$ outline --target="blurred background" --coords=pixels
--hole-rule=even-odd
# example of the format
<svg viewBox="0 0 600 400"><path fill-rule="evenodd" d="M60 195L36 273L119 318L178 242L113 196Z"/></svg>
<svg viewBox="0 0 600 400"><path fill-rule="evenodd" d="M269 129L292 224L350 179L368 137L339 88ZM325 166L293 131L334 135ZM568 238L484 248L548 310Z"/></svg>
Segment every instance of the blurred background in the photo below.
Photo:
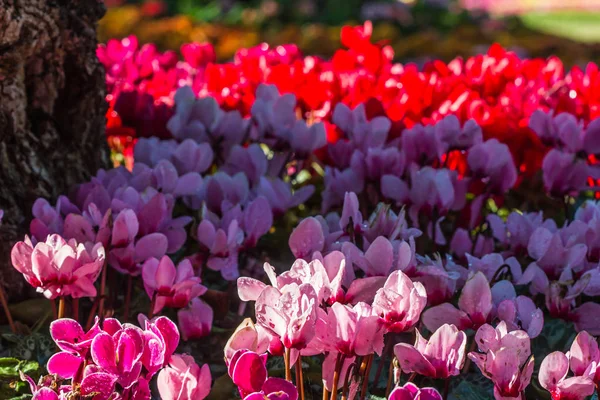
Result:
<svg viewBox="0 0 600 400"><path fill-rule="evenodd" d="M600 57L600 0L105 0L107 12L99 27L99 41L104 42L111 38L121 38L132 34L136 35L141 43L153 42L162 50L179 48L182 43L208 41L214 44L219 61L227 61L240 47L249 47L264 42L274 45L294 42L307 54L329 57L339 46L339 32L342 25L362 23L366 19L374 22L374 41L384 40L392 46L398 61L423 61L434 58L449 60L458 55L466 56L484 51L495 42L530 57L557 55L568 65L597 61Z"/></svg>

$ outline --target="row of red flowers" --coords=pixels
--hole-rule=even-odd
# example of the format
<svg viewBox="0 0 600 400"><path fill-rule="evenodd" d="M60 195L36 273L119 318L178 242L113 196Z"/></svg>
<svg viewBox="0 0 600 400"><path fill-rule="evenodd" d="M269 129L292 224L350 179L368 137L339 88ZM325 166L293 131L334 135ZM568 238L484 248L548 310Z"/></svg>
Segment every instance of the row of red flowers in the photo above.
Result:
<svg viewBox="0 0 600 400"><path fill-rule="evenodd" d="M497 45L492 45L487 53L465 59L457 58L446 64L438 60L426 63L421 69L417 65L393 63L393 50L384 43L371 43L372 25L368 22L363 26L342 28L341 41L346 48L338 50L331 59L303 55L296 45L270 47L265 44L252 48L239 50L231 62L216 64L214 49L210 44L189 43L181 46L181 56L173 51L159 52L152 43L140 47L135 37L109 41L98 48L98 56L106 68L108 112L107 133L108 137L170 136L165 124L173 113L173 97L176 89L189 84L199 96L214 96L224 110L238 110L246 117L255 98L256 89L260 83L272 83L283 93L294 93L297 98L298 115L306 120L326 122L329 142L337 140L340 131L331 122L332 111L339 102L352 107L366 101L368 117L387 115L393 122L391 137L398 136L402 130L418 123L431 124L452 113L463 122L472 118L483 128L484 138L495 138L509 145L520 172L538 170L546 149L528 125L529 117L537 109L570 113L587 122L597 117L600 95L596 94L598 67L592 62L583 70L577 66L567 71L559 59L523 59Z"/></svg>

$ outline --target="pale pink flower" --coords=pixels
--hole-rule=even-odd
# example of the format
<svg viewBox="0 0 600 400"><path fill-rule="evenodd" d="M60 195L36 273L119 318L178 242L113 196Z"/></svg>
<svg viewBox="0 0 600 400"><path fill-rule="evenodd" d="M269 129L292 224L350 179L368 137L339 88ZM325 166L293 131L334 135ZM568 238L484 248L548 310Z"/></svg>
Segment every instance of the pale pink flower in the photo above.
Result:
<svg viewBox="0 0 600 400"><path fill-rule="evenodd" d="M418 282L413 282L402 271L394 271L387 279L383 287L377 291L373 304L373 312L380 317L388 330L394 332L403 332L411 329L418 322L422 312L427 303L427 295L424 286Z"/></svg>
<svg viewBox="0 0 600 400"><path fill-rule="evenodd" d="M476 333L475 340L481 353L473 352L468 354L469 358L478 366L482 374L494 382L494 396L496 400L523 399L522 394L530 382L534 366L534 360L531 354L529 337L526 332L519 330L508 332L505 322L501 322L496 329L487 324L480 327Z"/></svg>
<svg viewBox="0 0 600 400"><path fill-rule="evenodd" d="M433 334L429 340L424 339L417 330L417 337L414 346L404 343L395 344L394 351L402 369L406 373L410 373L415 372L422 375L438 379L445 379L451 376L459 375L465 360L465 350L467 339L465 333L459 330L453 325L444 324L438 329Z"/></svg>
<svg viewBox="0 0 600 400"><path fill-rule="evenodd" d="M206 363L201 367L196 364L192 356L182 354L174 354L170 359L169 363L158 375L157 383L160 396L162 400L201 400L207 397L211 388L211 375L209 367Z"/></svg>
<svg viewBox="0 0 600 400"><path fill-rule="evenodd" d="M377 315L375 315L371 307L367 303L360 302L352 307L338 303L334 303L329 310L327 325L323 328L328 330L328 334L331 348L347 356L363 356L375 353L381 355L383 348L383 342L384 328Z"/></svg>
<svg viewBox="0 0 600 400"><path fill-rule="evenodd" d="M313 287L309 284L288 284L282 292L274 287L266 287L256 301L256 314L257 322L267 330L278 336L286 348L302 349L311 341L315 334L315 328L317 301L317 296Z"/></svg>
<svg viewBox="0 0 600 400"><path fill-rule="evenodd" d="M17 242L10 253L13 266L22 273L27 281L48 299L53 299L60 296L70 296L74 298L87 297L94 297L97 293L94 283L101 271L105 258L104 248L100 242L90 248L86 248L84 244L78 243L73 239L67 241L57 234L49 235L45 242L40 242L34 247L27 236L24 242Z"/></svg>
<svg viewBox="0 0 600 400"><path fill-rule="evenodd" d="M593 380L588 376L579 376L567 377L569 370L569 359L563 352L556 351L546 356L542 362L538 376L539 381L541 386L550 392L553 400L582 400L593 394L595 389Z"/></svg>

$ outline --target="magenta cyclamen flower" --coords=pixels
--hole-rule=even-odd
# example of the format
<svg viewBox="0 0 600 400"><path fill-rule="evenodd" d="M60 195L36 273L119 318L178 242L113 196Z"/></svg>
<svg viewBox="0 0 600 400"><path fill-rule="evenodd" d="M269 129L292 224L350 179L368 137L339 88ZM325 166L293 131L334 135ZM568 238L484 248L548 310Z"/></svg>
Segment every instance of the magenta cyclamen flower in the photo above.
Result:
<svg viewBox="0 0 600 400"><path fill-rule="evenodd" d="M53 321L50 326L50 333L52 338L61 351L53 355L48 361L47 368L50 373L57 374L60 378L69 379L73 377L78 373L83 361L87 356L93 340L102 331L98 325L98 319L89 331L85 333L81 326L77 321L70 319L64 318Z"/></svg>
<svg viewBox="0 0 600 400"><path fill-rule="evenodd" d="M67 394L77 393L85 395L95 394L94 400L106 400L117 395L124 399L146 399L150 397L149 381L156 372L163 367L170 358L179 340L179 336L173 323L165 317L159 317L151 322L146 320L144 330L130 324L122 324L116 319L108 318L103 321L101 329L98 324L98 320L86 334L76 321L68 319L61 319L51 323L51 335L62 351L52 356L46 366L49 372L61 379L72 379L72 384L65 390Z"/></svg>
<svg viewBox="0 0 600 400"><path fill-rule="evenodd" d="M157 381L158 389L161 399L166 400L201 400L208 396L211 386L211 375L209 367L206 363L201 367L196 364L193 357L183 354L174 354L170 359L168 366L159 373Z"/></svg>
<svg viewBox="0 0 600 400"><path fill-rule="evenodd" d="M259 185L256 189L257 195L265 197L268 201L270 206L275 217L281 217L289 208L294 208L303 203L311 197L315 190L314 186L310 185L303 186L297 190L292 191L292 187L290 183L279 178L267 177L262 176L260 179Z"/></svg>
<svg viewBox="0 0 600 400"><path fill-rule="evenodd" d="M112 336L106 332L102 332L97 335L92 342L90 351L92 359L97 367L104 372L115 376L117 381L124 389L128 389L136 382L140 375L142 367L141 359L144 352L145 341L143 331L139 328L132 326L127 326L118 331Z"/></svg>
<svg viewBox="0 0 600 400"><path fill-rule="evenodd" d="M96 296L97 292L94 283L101 271L105 257L104 248L100 242L91 248L87 248L83 244L79 244L73 239L67 241L57 234L49 235L45 242L41 242L33 246L30 240L26 237L25 241L16 243L11 252L11 258L13 266L22 273L27 281L48 299L53 299L59 296L71 296L75 298Z"/></svg>
<svg viewBox="0 0 600 400"><path fill-rule="evenodd" d="M440 139L439 135L436 135L436 130L432 125L424 126L420 124L416 124L413 128L403 130L401 138L403 152L405 152L408 163L414 163L418 165L429 165L434 161L439 159L443 153L447 150L447 145Z"/></svg>
<svg viewBox="0 0 600 400"><path fill-rule="evenodd" d="M245 400L261 400L265 399L276 400L298 400L298 393L296 388L292 383L280 378L268 377L268 372L266 366L267 354L260 355L252 351L245 349L241 349L234 354L228 366L228 372L233 381L238 387L241 397Z"/></svg>
<svg viewBox="0 0 600 400"><path fill-rule="evenodd" d="M387 277L390 273L398 268L397 264L399 260L394 254L394 247L390 240L380 235L370 244L364 253L357 248L353 243L347 242L342 245L342 250L346 257L348 262L359 267L365 274L368 277L376 276Z"/></svg>
<svg viewBox="0 0 600 400"><path fill-rule="evenodd" d="M138 317L139 324L144 327L145 332L152 332L158 341L158 351L151 352L147 346L143 359L146 369L151 370L153 366L156 366L155 372L170 360L171 356L175 351L179 343L180 335L175 323L165 316L160 316L150 320L141 313Z"/></svg>
<svg viewBox="0 0 600 400"><path fill-rule="evenodd" d="M356 279L354 272L346 263L343 253L336 250L323 257L318 251L313 255L314 259L309 263L302 259L297 259L289 270L278 276L275 275L274 267L265 262L264 269L273 287L280 289L291 283L299 285L304 284L309 284L314 288L319 304L323 302L331 304L337 301L344 303L350 303L354 304L359 301L366 301L371 302L377 290L383 282L383 277L375 277ZM238 291L241 301L256 301L267 285L261 281L246 277L240 277L238 281Z"/></svg>
<svg viewBox="0 0 600 400"><path fill-rule="evenodd" d="M465 350L467 339L465 333L459 330L453 325L445 324L435 331L429 340L424 339L417 330L416 332L417 336L414 346L404 343L395 344L394 351L402 369L406 373L410 373L415 372L422 375L438 379L445 379L459 374L465 360Z"/></svg>
<svg viewBox="0 0 600 400"><path fill-rule="evenodd" d="M111 210L107 210L103 216L94 203L90 203L86 212L85 210L82 215L73 213L67 215L64 222L63 237L70 239L75 239L77 242L86 244L102 243L105 247L108 246L111 235L111 230L109 225L109 221L111 216Z"/></svg>
<svg viewBox="0 0 600 400"><path fill-rule="evenodd" d="M395 388L390 394L387 400L442 400L442 395L434 388L429 387L423 388L418 388L415 384L408 382L404 386Z"/></svg>
<svg viewBox="0 0 600 400"><path fill-rule="evenodd" d="M418 282L413 282L402 271L394 271L387 279L383 287L377 291L373 304L373 312L379 316L389 331L396 332L403 332L411 329L419 320L422 311L427 303L427 294L423 285Z"/></svg>
<svg viewBox="0 0 600 400"><path fill-rule="evenodd" d="M523 399L522 394L530 382L534 366L534 361L530 349L530 339L526 332L519 330L508 332L505 322L501 322L495 329L487 324L480 327L476 334L475 339L481 353L472 352L467 355L477 365L483 374L494 382L494 396L496 400Z"/></svg>
<svg viewBox="0 0 600 400"><path fill-rule="evenodd" d="M155 258L151 258L144 263L142 273L145 288L148 295L152 300L156 295L153 313L157 314L165 307L181 308L186 307L191 300L205 293L207 289L200 282L200 278L194 275L194 271L191 262L186 259L180 262L176 268L171 259L167 256L163 256L160 261Z"/></svg>

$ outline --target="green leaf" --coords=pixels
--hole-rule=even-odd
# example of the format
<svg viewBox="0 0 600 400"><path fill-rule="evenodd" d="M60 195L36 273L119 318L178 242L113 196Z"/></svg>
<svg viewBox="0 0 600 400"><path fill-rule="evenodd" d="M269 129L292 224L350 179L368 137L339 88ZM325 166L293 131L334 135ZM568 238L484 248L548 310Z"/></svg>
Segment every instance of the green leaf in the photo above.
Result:
<svg viewBox="0 0 600 400"><path fill-rule="evenodd" d="M7 377L15 377L19 375L19 370L20 360L13 358L5 357L7 358L0 358L0 376Z"/></svg>
<svg viewBox="0 0 600 400"><path fill-rule="evenodd" d="M24 394L19 396L13 397L9 400L27 400L32 399L33 396L30 394Z"/></svg>
<svg viewBox="0 0 600 400"><path fill-rule="evenodd" d="M20 360L15 358L9 357L0 358L0 378L19 378L19 370L26 374L37 371L39 369L39 365L37 362L33 361Z"/></svg>

